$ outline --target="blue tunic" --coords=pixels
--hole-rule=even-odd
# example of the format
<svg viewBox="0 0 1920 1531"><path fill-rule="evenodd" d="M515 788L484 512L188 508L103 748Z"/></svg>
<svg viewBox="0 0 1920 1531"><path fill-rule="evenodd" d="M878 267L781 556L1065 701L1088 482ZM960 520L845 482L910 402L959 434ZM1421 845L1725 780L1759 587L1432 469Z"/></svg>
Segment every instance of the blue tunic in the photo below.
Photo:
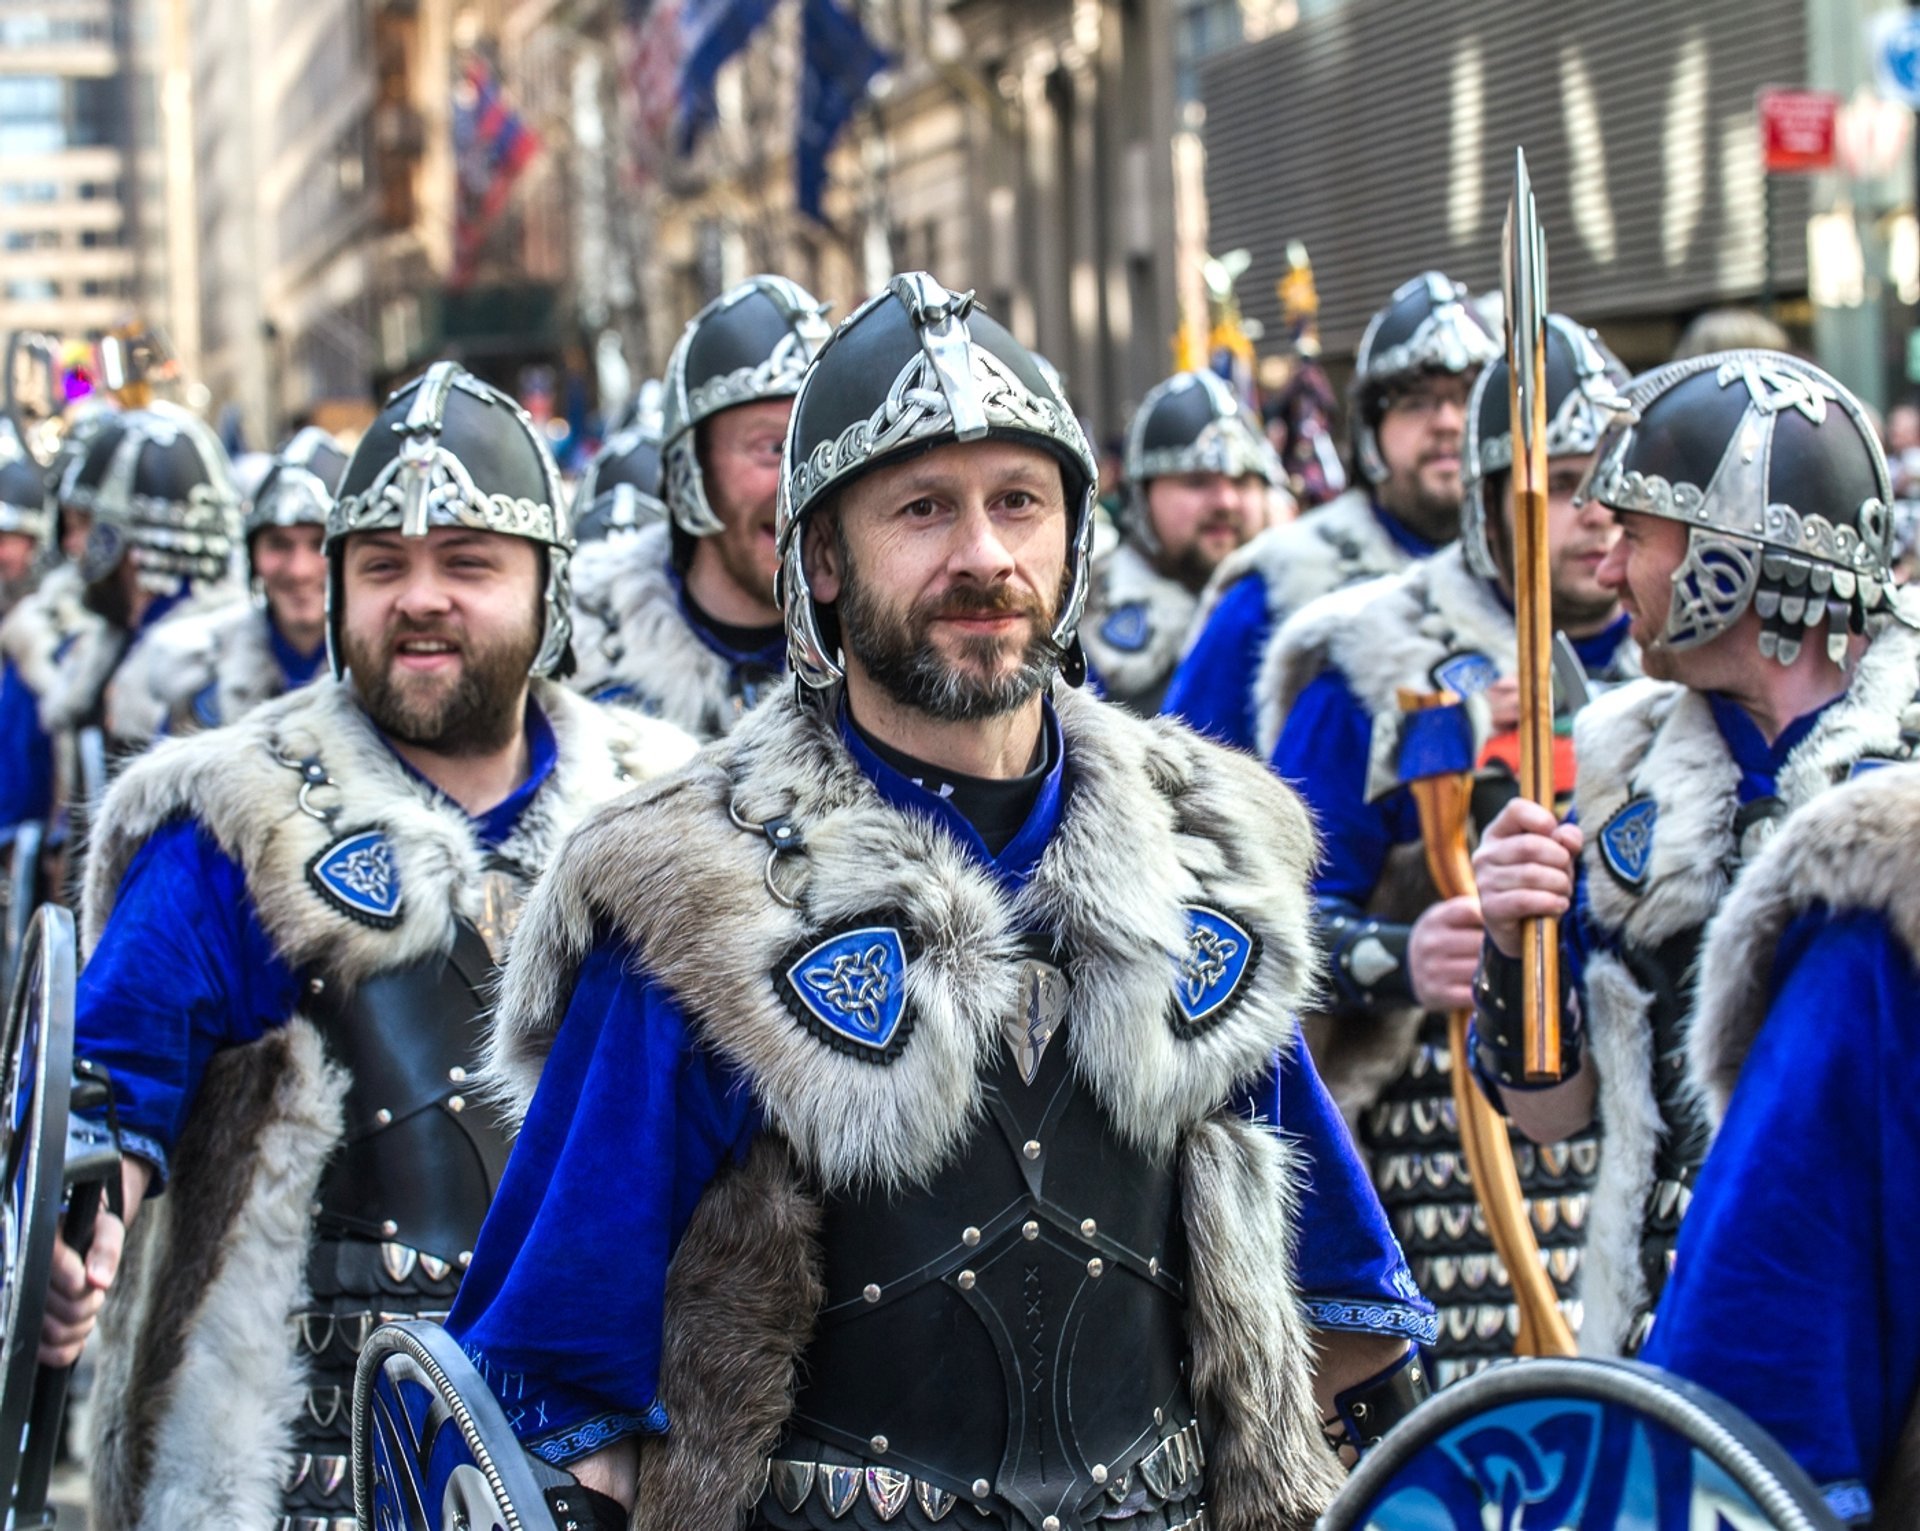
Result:
<svg viewBox="0 0 1920 1531"><path fill-rule="evenodd" d="M290 969L265 930L241 869L199 822L183 816L161 827L131 858L100 940L79 977L76 995L76 1053L109 1068L125 1147L152 1165L160 1184L214 1052L257 1040L289 1019L300 990L300 976ZM558 750L549 723L530 702L527 722L531 767L527 779L499 804L473 821L482 844L496 845L507 836L555 768Z"/></svg>
<svg viewBox="0 0 1920 1531"><path fill-rule="evenodd" d="M703 1045L677 1003L619 938L603 930L588 954L448 1325L504 1403L516 1434L543 1459L563 1464L630 1435L664 1431L669 1423L657 1396L667 1267L701 1196L722 1166L740 1159L764 1124L746 1081ZM1323 1326L1431 1340L1434 1314L1417 1290L1333 1104L1303 1052L1286 1058L1239 1102L1242 1109L1301 1137L1308 1174L1301 1213L1299 1286L1315 1320ZM886 802L939 823L1012 892L1031 877L1060 821L1067 770L1061 749L1025 824L997 858L953 806L882 762L843 722L842 741Z"/></svg>
<svg viewBox="0 0 1920 1531"><path fill-rule="evenodd" d="M1920 1249L1920 970L1880 913L1816 910L1794 920L1775 954L1769 1005L1681 1229L1677 1259L1642 1358L1704 1384L1765 1426L1824 1489L1836 1514L1864 1520L1872 1510L1868 1490L1890 1466L1899 1430L1920 1397L1920 1305L1914 1289Z"/></svg>

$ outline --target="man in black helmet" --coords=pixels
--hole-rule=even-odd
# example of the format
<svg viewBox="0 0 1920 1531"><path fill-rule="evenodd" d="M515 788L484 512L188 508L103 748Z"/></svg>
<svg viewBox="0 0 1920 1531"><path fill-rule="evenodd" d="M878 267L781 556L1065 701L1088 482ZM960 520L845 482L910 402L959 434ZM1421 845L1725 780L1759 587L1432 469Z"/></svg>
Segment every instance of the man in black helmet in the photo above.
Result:
<svg viewBox="0 0 1920 1531"><path fill-rule="evenodd" d="M1429 1319L1308 1063L1292 1055L1292 1011L1313 981L1303 895L1313 837L1294 797L1249 759L1087 698L1073 688L1095 484L1092 450L1034 357L965 296L912 272L857 311L820 353L796 400L782 488L780 581L797 687L770 698L666 791L639 794L582 827L529 905L501 1000L493 1084L525 1112L512 1165L450 1324L533 1453L576 1472L604 1526L829 1528L851 1515L925 1530L952 1516L1006 1530L1307 1527L1338 1479L1320 1427L1363 1446L1424 1391L1407 1335Z"/></svg>
<svg viewBox="0 0 1920 1531"><path fill-rule="evenodd" d="M76 1051L110 1069L125 1160L129 1280L114 1288L104 1314L95 1424L93 1514L114 1526L223 1525L254 1531L351 1523L347 1403L357 1347L382 1314L444 1313L463 1272L507 1148L488 1113L466 1109L494 964L529 882L588 806L683 758L692 744L666 725L597 709L546 678L566 668L568 529L550 454L523 410L452 363L438 363L387 402L348 464L326 526L330 676L264 704L230 727L163 742L126 769L99 810L86 873ZM57 1248L42 1358L69 1363L90 1331L117 1268L122 1224L105 1217L87 1260Z"/></svg>

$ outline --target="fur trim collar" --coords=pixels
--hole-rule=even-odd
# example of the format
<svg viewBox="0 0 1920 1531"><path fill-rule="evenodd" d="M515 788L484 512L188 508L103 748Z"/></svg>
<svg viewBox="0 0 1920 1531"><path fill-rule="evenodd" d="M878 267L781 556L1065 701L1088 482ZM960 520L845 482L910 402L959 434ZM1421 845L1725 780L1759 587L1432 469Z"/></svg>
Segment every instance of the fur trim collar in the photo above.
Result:
<svg viewBox="0 0 1920 1531"><path fill-rule="evenodd" d="M51 684L41 697L40 715L43 727L50 733L70 732L94 714L118 669L129 655L130 642L121 630L83 606L66 646L55 656ZM228 606L238 597L232 586L221 585L194 592L164 620L188 621Z"/></svg>
<svg viewBox="0 0 1920 1531"><path fill-rule="evenodd" d="M1435 668L1454 655L1477 654L1492 660L1500 675L1515 673L1517 640L1513 618L1485 582L1469 570L1458 543L1396 575L1341 589L1315 600L1288 620L1270 642L1259 671L1257 747L1263 759L1271 755L1289 710L1307 684L1330 667L1341 672L1376 723L1368 795L1394 784L1400 713L1398 689L1436 690ZM1478 737L1482 743L1491 726L1483 708L1468 698Z"/></svg>
<svg viewBox="0 0 1920 1531"><path fill-rule="evenodd" d="M218 723L236 722L254 707L286 690L286 679L272 650L266 611L258 602L234 600L208 610L195 610L163 621L137 641L107 687L106 701L108 732L117 740L145 745L161 732L180 733L204 725L194 712L195 702L209 685L215 685L215 712Z"/></svg>
<svg viewBox="0 0 1920 1531"><path fill-rule="evenodd" d="M578 554L572 566L575 617L574 644L579 667L570 683L589 695L617 685L631 693L622 700L650 715L661 717L703 742L731 729L741 711L729 662L700 639L687 622L670 573L671 527L659 522L634 534L591 544Z"/></svg>
<svg viewBox="0 0 1920 1531"><path fill-rule="evenodd" d="M83 898L83 938L89 950L100 935L130 858L161 824L185 814L197 819L242 867L265 930L292 967L314 965L349 982L450 947L455 916L477 919L486 857L465 813L404 770L344 683L323 679L264 705L232 728L161 743L126 769L109 790L96 821ZM586 702L547 682L535 681L533 695L553 728L560 758L553 778L536 797L498 854L533 874L543 867L561 836L595 806L636 780L669 769L691 754L691 742L667 725ZM402 892L397 923L387 930L356 921L316 891L306 872L309 863L342 835L364 828L386 835ZM299 765L318 760L329 782L307 791Z"/></svg>
<svg viewBox="0 0 1920 1531"><path fill-rule="evenodd" d="M710 1042L753 1079L770 1119L825 1185L921 1183L957 1148L981 1104L981 1073L1018 1001L1017 941L1025 930L1052 931L1068 956L1072 988L1066 1046L1118 1131L1149 1153L1164 1153L1288 1041L1314 969L1305 895L1314 842L1299 800L1260 766L1167 723L1148 723L1062 688L1055 699L1065 738L1070 786L1061 824L1026 890L1012 897L940 827L886 805L846 752L822 699L775 698L678 776L600 812L582 827L527 906L517 960L505 976L488 1073L515 1113L524 1112L587 947L609 927L629 940L648 969L702 1022ZM914 951L904 981L913 1027L902 1051L885 1067L829 1049L794 1019L781 999L774 970L815 940L882 916ZM1207 1029L1183 1038L1170 1022L1176 959L1189 950L1188 905L1225 912L1253 935L1258 948L1227 1012ZM733 827L728 806L750 823L786 817L804 836L804 851L773 870L800 907L784 908L768 894L766 841Z"/></svg>
<svg viewBox="0 0 1920 1531"><path fill-rule="evenodd" d="M1137 548L1123 541L1097 567L1079 633L1091 663L1110 699L1151 714L1184 649L1198 598L1178 582L1161 575Z"/></svg>
<svg viewBox="0 0 1920 1531"><path fill-rule="evenodd" d="M1703 953L1689 1059L1692 1081L1715 1126L1723 1118L1741 1069L1768 1010L1774 957L1781 937L1795 916L1818 904L1837 910L1882 910L1908 951L1920 957L1920 883L1915 877L1916 849L1920 847L1920 764L1877 769L1822 796L1791 821L1743 874L1714 924Z"/></svg>
<svg viewBox="0 0 1920 1531"><path fill-rule="evenodd" d="M0 656L13 664L27 688L37 697L43 697L54 683L55 657L64 643L91 615L83 605L84 587L74 564L61 564L46 572L34 590L22 598L0 623Z"/></svg>

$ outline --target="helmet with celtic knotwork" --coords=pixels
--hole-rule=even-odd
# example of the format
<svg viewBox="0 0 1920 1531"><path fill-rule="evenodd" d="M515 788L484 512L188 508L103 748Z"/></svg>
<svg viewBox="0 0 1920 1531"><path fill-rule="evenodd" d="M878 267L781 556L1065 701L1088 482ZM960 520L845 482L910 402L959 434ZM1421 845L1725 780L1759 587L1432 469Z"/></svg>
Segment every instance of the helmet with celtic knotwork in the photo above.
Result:
<svg viewBox="0 0 1920 1531"><path fill-rule="evenodd" d="M1071 648L1086 597L1098 466L1091 447L1070 406L1029 350L975 304L972 293L953 294L923 271L896 275L884 290L844 321L820 353L800 389L786 440L776 531L780 559L779 590L787 628L790 664L801 681L815 688L830 686L842 675L835 648L825 639L803 565L804 530L809 514L852 480L918 450L944 443L999 439L1039 446L1060 461L1069 516L1070 584L1051 635L1060 648Z"/></svg>
<svg viewBox="0 0 1920 1531"><path fill-rule="evenodd" d="M1434 374L1472 375L1500 355L1501 345L1469 299L1468 288L1436 271L1428 271L1403 283L1368 323L1357 348L1350 392L1356 464L1369 481L1382 484L1390 474L1378 442L1377 430L1391 395L1421 377Z"/></svg>
<svg viewBox="0 0 1920 1531"><path fill-rule="evenodd" d="M107 420L92 437L83 458L68 473L57 494L62 506L91 514L92 524L80 563L82 577L91 583L107 576L130 554L143 584L159 593L173 593L192 581L219 581L228 571L241 501L224 448L206 424L188 411L168 403L158 402Z"/></svg>
<svg viewBox="0 0 1920 1531"><path fill-rule="evenodd" d="M576 489L573 500L575 541L580 545L641 529L666 519L668 512L661 495L664 465L658 433L638 426L624 430L607 441L589 464Z"/></svg>
<svg viewBox="0 0 1920 1531"><path fill-rule="evenodd" d="M1272 487L1285 486L1285 470L1260 426L1224 379L1206 370L1179 372L1151 388L1134 413L1126 435L1123 465L1127 492L1126 535L1149 555L1159 552L1159 540L1148 513L1147 486L1156 477L1209 472L1237 479L1253 474Z"/></svg>

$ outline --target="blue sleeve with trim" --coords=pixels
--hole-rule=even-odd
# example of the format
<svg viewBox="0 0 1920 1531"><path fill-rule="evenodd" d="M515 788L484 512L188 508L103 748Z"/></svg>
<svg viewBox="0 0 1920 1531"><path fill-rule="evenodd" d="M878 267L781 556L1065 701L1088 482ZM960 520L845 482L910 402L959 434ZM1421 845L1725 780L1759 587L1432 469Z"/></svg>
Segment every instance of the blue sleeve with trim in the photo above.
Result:
<svg viewBox="0 0 1920 1531"><path fill-rule="evenodd" d="M53 786L53 743L40 722L38 700L9 658L0 668L0 830L8 835L21 823L48 818L52 810Z"/></svg>
<svg viewBox="0 0 1920 1531"><path fill-rule="evenodd" d="M1266 582L1257 574L1248 574L1224 591L1175 672L1159 710L1220 741L1252 753L1255 747L1256 728L1253 689L1263 653L1274 626L1267 610Z"/></svg>

